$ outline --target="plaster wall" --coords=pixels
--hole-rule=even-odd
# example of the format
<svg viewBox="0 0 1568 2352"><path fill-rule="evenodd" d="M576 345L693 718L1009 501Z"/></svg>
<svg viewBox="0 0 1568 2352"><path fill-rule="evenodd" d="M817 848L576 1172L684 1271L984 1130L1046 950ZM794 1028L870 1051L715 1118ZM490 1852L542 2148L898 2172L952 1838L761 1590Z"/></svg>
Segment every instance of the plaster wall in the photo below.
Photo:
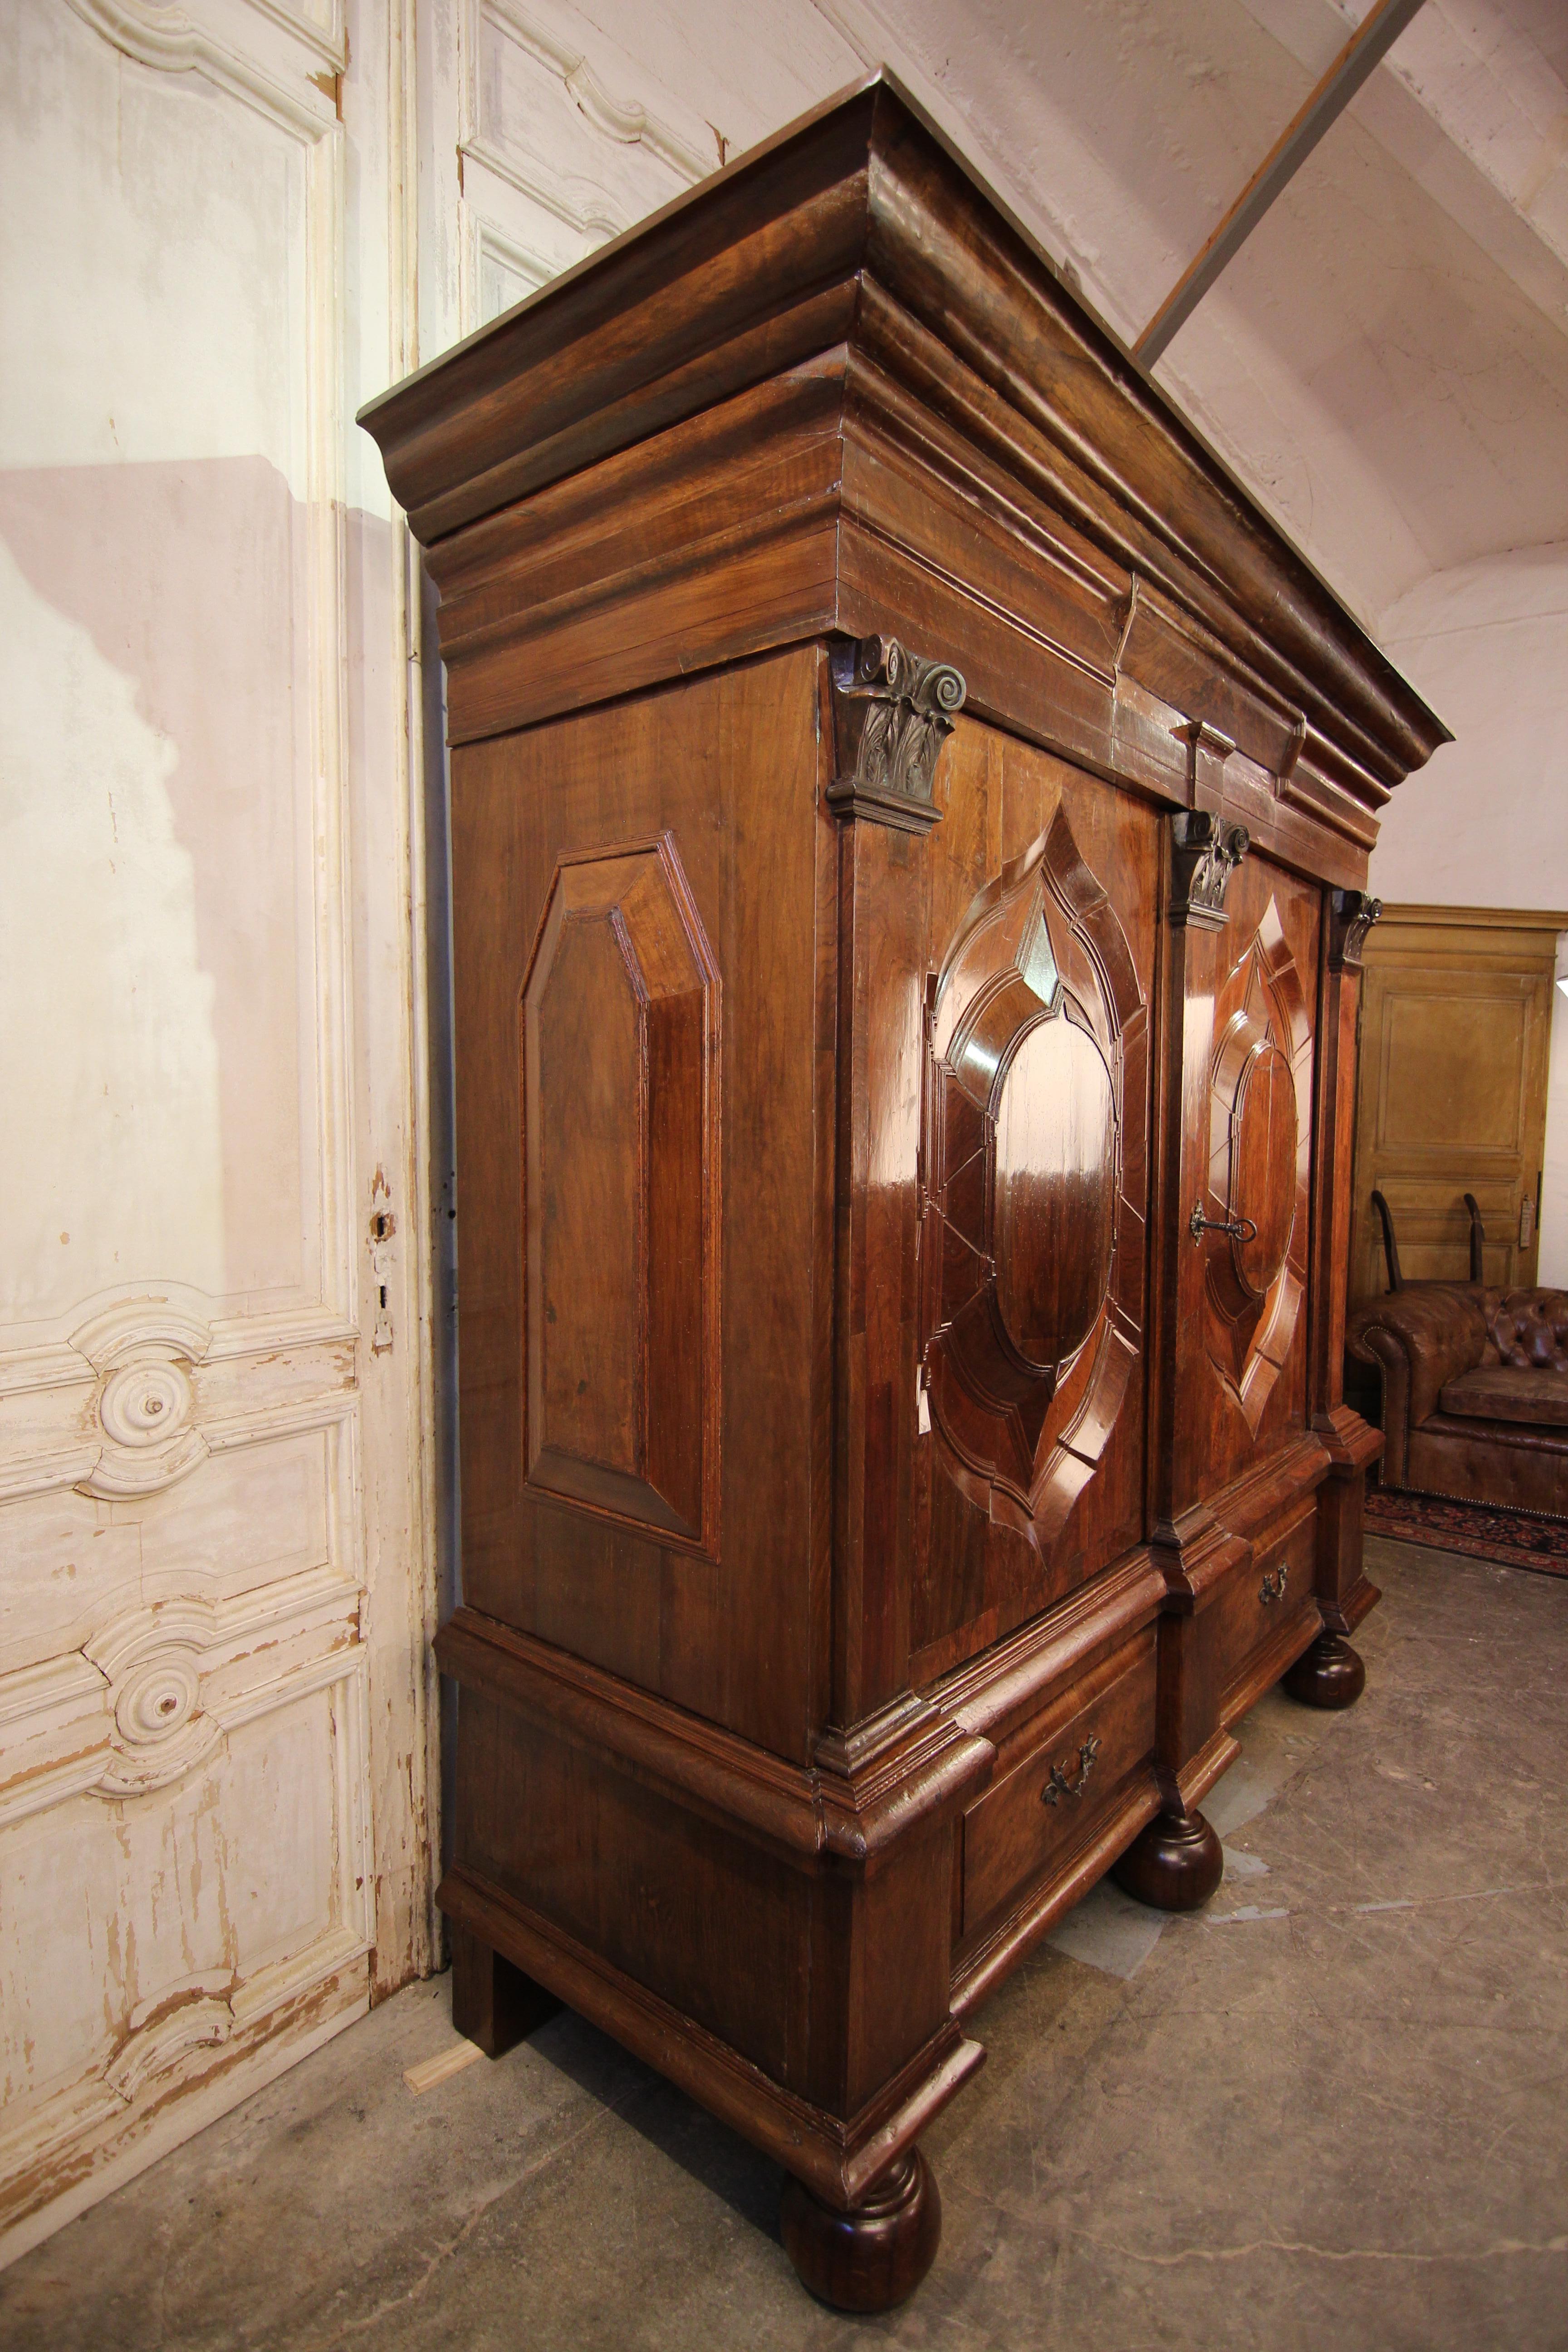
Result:
<svg viewBox="0 0 1568 2352"><path fill-rule="evenodd" d="M1372 863L1371 887L1390 901L1530 908L1568 908L1568 542L1528 548L1436 573L1390 608L1379 634L1385 650L1453 730L1455 740L1394 795ZM1554 996L1539 1269L1542 1283L1568 1284L1568 995Z"/></svg>

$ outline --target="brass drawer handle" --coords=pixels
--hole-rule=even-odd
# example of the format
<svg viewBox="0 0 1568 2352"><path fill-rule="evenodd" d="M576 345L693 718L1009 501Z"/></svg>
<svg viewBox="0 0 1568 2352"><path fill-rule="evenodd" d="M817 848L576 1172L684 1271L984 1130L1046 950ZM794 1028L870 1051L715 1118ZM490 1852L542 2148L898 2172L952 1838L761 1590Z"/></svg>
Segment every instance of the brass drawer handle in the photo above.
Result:
<svg viewBox="0 0 1568 2352"><path fill-rule="evenodd" d="M1289 1563L1282 1563L1276 1575L1264 1572L1259 1590L1259 1601L1265 1605L1270 1605L1277 1601L1282 1601L1286 1593Z"/></svg>
<svg viewBox="0 0 1568 2352"><path fill-rule="evenodd" d="M1069 1779L1070 1763L1052 1763L1047 1783L1042 1792L1042 1802L1055 1806L1064 1794L1076 1799L1081 1796L1084 1787L1100 1752L1101 1744L1099 1738L1091 1737L1079 1746L1078 1759L1078 1776L1076 1783Z"/></svg>
<svg viewBox="0 0 1568 2352"><path fill-rule="evenodd" d="M1245 1217L1229 1221L1215 1221L1206 1218L1201 1200L1194 1203L1188 1224L1188 1229L1194 1242L1200 1242L1205 1231L1223 1234L1244 1244L1257 1240L1258 1229L1254 1221Z"/></svg>

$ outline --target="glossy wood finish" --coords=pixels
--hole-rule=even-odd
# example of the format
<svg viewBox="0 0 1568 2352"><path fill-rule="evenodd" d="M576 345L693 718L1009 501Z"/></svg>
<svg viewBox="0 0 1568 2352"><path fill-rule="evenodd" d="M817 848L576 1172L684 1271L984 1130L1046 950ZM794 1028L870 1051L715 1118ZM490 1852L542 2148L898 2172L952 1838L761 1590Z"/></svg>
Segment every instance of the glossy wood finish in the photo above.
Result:
<svg viewBox="0 0 1568 2352"><path fill-rule="evenodd" d="M881 80L811 118L376 404L368 415L437 579L449 680L462 1319L463 1602L437 1645L459 1690L455 1861L440 1890L480 2021L511 1967L595 2019L785 2166L785 2241L812 2290L851 2309L881 2308L912 2288L934 2251L939 2210L919 2137L983 2059L964 2026L994 1985L1119 1855L1160 1900L1202 1900L1216 1853L1195 1808L1236 1751L1228 1726L1329 1627L1342 1636L1374 1597L1360 1571L1360 1480L1376 1445L1339 1391L1354 986L1334 960L1385 793L1443 732L890 85Z"/></svg>
<svg viewBox="0 0 1568 2352"><path fill-rule="evenodd" d="M1361 1696L1365 1685L1365 1664L1356 1651L1337 1633L1322 1633L1282 1678L1282 1688L1299 1702L1322 1709L1337 1710L1349 1706Z"/></svg>
<svg viewBox="0 0 1568 2352"><path fill-rule="evenodd" d="M813 1383L813 1355L830 1307L832 1202L822 1195L817 1070L797 1045L833 1007L833 974L819 971L816 779L819 655L810 649L453 753L451 795L462 1304L463 1583L468 1602L804 1762L813 1717L810 1581L801 1564L826 1560L829 1401ZM532 1003L563 899L561 936L604 942L591 1012ZM551 1131L529 1118L529 1028L541 1026L545 1100L573 1124L576 1156L552 1168ZM668 961L664 1046L626 959ZM552 1411L570 1414L560 1448L549 1445ZM531 1218L525 1138L538 1155ZM615 1171L622 1192L599 1205Z"/></svg>
<svg viewBox="0 0 1568 2352"><path fill-rule="evenodd" d="M565 858L558 867L521 993L527 1483L713 1553L718 1541L720 1358L719 1212L721 1109L719 976L670 835L639 847Z"/></svg>
<svg viewBox="0 0 1568 2352"><path fill-rule="evenodd" d="M834 2308L858 2314L883 2312L907 2300L931 2267L941 2241L942 2211L937 2184L922 2154L917 2148L906 2154L853 2213L822 2204L795 2179L786 2177L781 2205L781 2237L797 2273L813 2294Z"/></svg>
<svg viewBox="0 0 1568 2352"><path fill-rule="evenodd" d="M1200 1907L1216 1891L1223 1874L1223 1853L1219 1837L1199 1811L1192 1811L1179 1813L1163 1812L1149 1823L1114 1866L1113 1875L1123 1890L1153 1907L1174 1912L1187 1912Z"/></svg>
<svg viewBox="0 0 1568 2352"><path fill-rule="evenodd" d="M1160 821L1138 802L1100 792L1081 772L994 731L963 722L938 775L949 812L928 845L929 908L921 950L928 978L921 1165L922 1288L920 1358L931 1433L918 1443L910 1649L917 1681L945 1674L1122 1554L1143 1535L1142 1485L1149 1108L1148 1008L1153 983ZM1029 1181L1037 1188L1031 1213L1017 1215ZM1036 1153L1031 1177L1008 1162Z"/></svg>

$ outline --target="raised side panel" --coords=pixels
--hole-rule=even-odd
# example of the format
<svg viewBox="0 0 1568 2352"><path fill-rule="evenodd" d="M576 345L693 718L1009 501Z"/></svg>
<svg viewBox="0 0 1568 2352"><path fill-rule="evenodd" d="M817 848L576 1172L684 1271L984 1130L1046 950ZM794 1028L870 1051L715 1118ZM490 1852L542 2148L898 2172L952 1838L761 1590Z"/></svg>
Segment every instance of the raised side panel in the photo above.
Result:
<svg viewBox="0 0 1568 2352"><path fill-rule="evenodd" d="M719 980L672 837L653 844L570 857L560 865L522 991L521 1071L527 1342L527 1476L531 1486L713 1551L717 1542L719 1477Z"/></svg>
<svg viewBox="0 0 1568 2352"><path fill-rule="evenodd" d="M812 1546L826 1553L829 1399L812 1395L831 1234L832 1129L810 1041L822 1034L818 923L818 648L811 647L453 753L452 814L464 1597L469 1605L785 1754L806 1754Z"/></svg>

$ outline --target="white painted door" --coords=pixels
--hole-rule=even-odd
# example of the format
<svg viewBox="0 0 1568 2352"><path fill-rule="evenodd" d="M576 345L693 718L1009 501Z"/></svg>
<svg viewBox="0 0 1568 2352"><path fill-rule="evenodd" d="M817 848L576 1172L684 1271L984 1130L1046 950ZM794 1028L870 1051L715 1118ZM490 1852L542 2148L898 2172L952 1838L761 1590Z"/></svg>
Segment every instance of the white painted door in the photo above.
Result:
<svg viewBox="0 0 1568 2352"><path fill-rule="evenodd" d="M434 1961L436 1459L449 1204L441 1102L444 961L439 751L433 751L417 557L356 405L849 78L860 62L811 0L736 10L724 0L613 0L595 13L546 0L0 0L0 2262L12 2257Z"/></svg>
<svg viewBox="0 0 1568 2352"><path fill-rule="evenodd" d="M431 1963L430 1391L417 654L405 545L351 408L414 362L414 252L402 229L412 103L405 12L377 5L345 27L342 0L5 0L0 6L0 2259L12 2255Z"/></svg>

